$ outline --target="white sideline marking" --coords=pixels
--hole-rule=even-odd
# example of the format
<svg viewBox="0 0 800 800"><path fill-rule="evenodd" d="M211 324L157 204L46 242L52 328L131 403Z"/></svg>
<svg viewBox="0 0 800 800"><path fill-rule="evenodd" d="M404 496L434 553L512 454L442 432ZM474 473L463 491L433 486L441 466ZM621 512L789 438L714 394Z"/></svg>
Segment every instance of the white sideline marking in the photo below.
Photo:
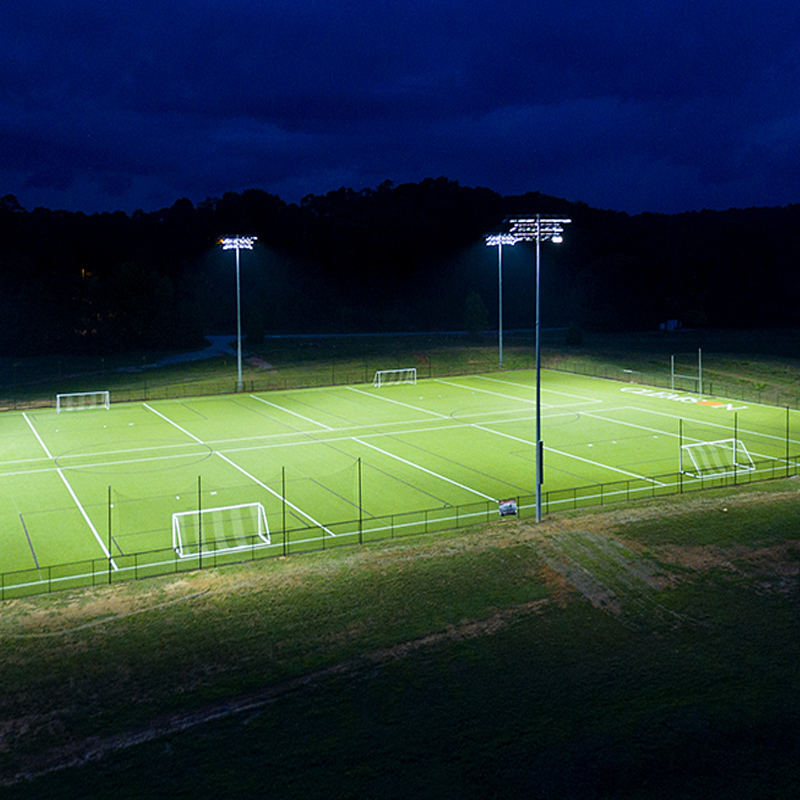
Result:
<svg viewBox="0 0 800 800"><path fill-rule="evenodd" d="M336 534L317 520L289 501L284 498L278 493L220 452L215 453L226 462L258 485L293 509L298 513L310 521L314 525L319 527L331 536L336 537Z"/></svg>
<svg viewBox="0 0 800 800"><path fill-rule="evenodd" d="M118 570L118 567L96 529L83 506L63 473L62 468L57 468L56 471L67 489L97 541L101 549L110 562L114 570ZM53 459L52 455L25 412L21 416L23 416L48 458Z"/></svg>
<svg viewBox="0 0 800 800"><path fill-rule="evenodd" d="M652 478L647 477L605 464L591 460L582 457L557 450L551 447L546 447L548 451L554 453L598 467L661 486L667 485ZM533 447L535 446L533 442L515 436L490 429L476 423L473 427L503 437L508 438Z"/></svg>
<svg viewBox="0 0 800 800"><path fill-rule="evenodd" d="M466 490L483 498L493 502L498 502L497 499L483 493L449 478L403 458L360 439L354 437L353 441L363 445L414 468L439 479Z"/></svg>
<svg viewBox="0 0 800 800"><path fill-rule="evenodd" d="M143 406L176 428L183 433L201 444L206 444L202 440L182 427L172 420L146 403L143 403Z"/></svg>
<svg viewBox="0 0 800 800"><path fill-rule="evenodd" d="M444 419L449 419L451 418L447 415L414 406L409 404L380 395L368 392L348 386L347 389L351 391L366 395L371 398L377 399L402 406L411 410L432 415Z"/></svg>
<svg viewBox="0 0 800 800"><path fill-rule="evenodd" d="M253 399L279 410L299 418L310 423L321 427L326 430L331 431L334 429L322 423L293 411L274 403L267 401L262 398L252 394L248 395Z"/></svg>

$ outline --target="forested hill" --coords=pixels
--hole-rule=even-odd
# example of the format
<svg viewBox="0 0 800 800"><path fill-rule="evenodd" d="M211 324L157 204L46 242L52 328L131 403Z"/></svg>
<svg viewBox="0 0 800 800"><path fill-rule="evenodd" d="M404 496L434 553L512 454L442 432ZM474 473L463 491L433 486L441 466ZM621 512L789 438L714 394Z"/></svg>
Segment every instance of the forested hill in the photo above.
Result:
<svg viewBox="0 0 800 800"><path fill-rule="evenodd" d="M0 355L69 352L102 353L144 347L169 349L196 345L204 333L234 331L236 318L235 256L217 246L221 235L257 235L256 250L241 253L242 316L245 332L255 339L268 332L365 332L464 329L466 301L485 309L490 329L497 325L497 249L484 246L483 235L499 228L505 216L544 213L571 217L562 245L542 245L542 323L598 330L652 329L672 317L694 327L797 326L800 322L800 206L630 216L535 193L510 197L440 178L396 186L388 182L374 189L341 189L291 205L261 190L230 193L195 204L184 198L157 212L87 214L43 209L25 210L11 194L0 198ZM535 246L520 244L503 248L504 327L529 327L533 324Z"/></svg>

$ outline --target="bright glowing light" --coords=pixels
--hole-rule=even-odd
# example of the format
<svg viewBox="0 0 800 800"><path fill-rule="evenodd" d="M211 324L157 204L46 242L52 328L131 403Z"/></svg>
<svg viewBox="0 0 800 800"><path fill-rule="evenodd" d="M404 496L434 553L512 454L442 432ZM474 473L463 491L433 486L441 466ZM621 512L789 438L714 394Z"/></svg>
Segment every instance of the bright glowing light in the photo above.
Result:
<svg viewBox="0 0 800 800"><path fill-rule="evenodd" d="M510 225L510 234L515 237L517 241L541 241L550 240L556 243L562 242L563 225L570 224L571 219L540 216L530 218L518 218L506 220Z"/></svg>
<svg viewBox="0 0 800 800"><path fill-rule="evenodd" d="M485 237L485 242L487 246L498 246L502 245L513 246L518 241L516 237L509 233L502 233L500 234L490 234Z"/></svg>
<svg viewBox="0 0 800 800"><path fill-rule="evenodd" d="M257 240L257 237L253 236L236 236L234 237L225 237L219 240L219 243L224 250L234 249L238 250L243 249L253 250L253 242Z"/></svg>

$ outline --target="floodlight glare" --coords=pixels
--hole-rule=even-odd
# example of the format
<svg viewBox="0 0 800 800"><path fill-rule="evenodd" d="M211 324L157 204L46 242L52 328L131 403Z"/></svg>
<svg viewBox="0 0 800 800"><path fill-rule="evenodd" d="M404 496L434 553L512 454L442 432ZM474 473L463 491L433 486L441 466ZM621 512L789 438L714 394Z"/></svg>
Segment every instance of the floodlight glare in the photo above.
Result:
<svg viewBox="0 0 800 800"><path fill-rule="evenodd" d="M485 240L486 246L498 246L505 245L512 246L518 241L511 233L501 233L499 234L490 234L486 235Z"/></svg>
<svg viewBox="0 0 800 800"><path fill-rule="evenodd" d="M220 239L218 243L221 245L224 250L234 249L238 250L242 249L253 250L253 242L257 240L257 237L253 236L241 237L243 236L237 236L235 237L225 237Z"/></svg>
<svg viewBox="0 0 800 800"><path fill-rule="evenodd" d="M242 391L242 359L241 336L241 312L240 289L240 270L239 253L241 249L253 250L253 243L258 238L254 236L235 236L233 237L224 237L218 240L218 244L222 246L223 250L227 250L234 249L236 253L236 283L237 305L237 391Z"/></svg>

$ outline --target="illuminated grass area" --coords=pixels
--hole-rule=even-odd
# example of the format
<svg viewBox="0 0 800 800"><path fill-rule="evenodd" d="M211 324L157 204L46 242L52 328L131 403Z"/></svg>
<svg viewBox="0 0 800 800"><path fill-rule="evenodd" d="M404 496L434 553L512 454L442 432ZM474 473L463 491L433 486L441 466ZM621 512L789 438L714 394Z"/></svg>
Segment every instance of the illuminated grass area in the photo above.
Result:
<svg viewBox="0 0 800 800"><path fill-rule="evenodd" d="M0 471L0 567L4 596L14 596L15 587L66 588L74 576L94 572L95 582L143 575L155 564L161 572L210 566L209 558L226 549L224 542L188 559L172 550L172 514L261 502L271 535L253 541L253 556L276 555L453 527L459 514L467 524L494 519L500 499L530 497L534 490L534 372L513 372L421 380L416 384L376 388L365 384L316 389L127 403L59 413L50 408L0 414L0 439L4 456ZM545 371L542 396L546 512L676 492L679 444L738 437L762 469L742 476L743 481L789 473L799 440L795 438L796 412L716 398L700 400L690 394ZM241 557L242 539L237 538L236 555ZM532 513L523 501L521 514ZM696 480L684 475L686 487Z"/></svg>

